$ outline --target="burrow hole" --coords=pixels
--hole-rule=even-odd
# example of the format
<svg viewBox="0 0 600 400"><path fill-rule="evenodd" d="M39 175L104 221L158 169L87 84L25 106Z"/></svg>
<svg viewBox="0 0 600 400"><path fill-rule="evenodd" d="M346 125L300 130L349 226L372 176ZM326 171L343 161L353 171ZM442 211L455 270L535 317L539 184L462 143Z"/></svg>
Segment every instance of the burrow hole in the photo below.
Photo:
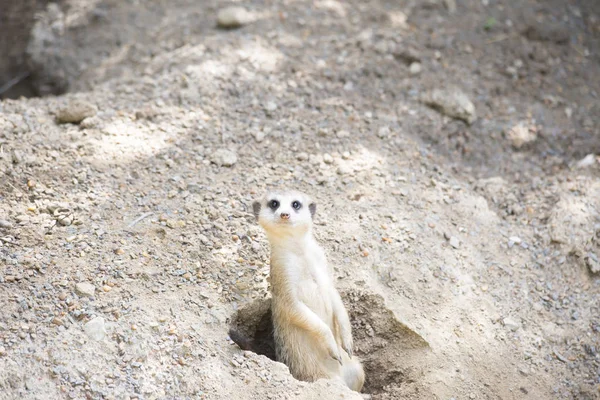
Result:
<svg viewBox="0 0 600 400"><path fill-rule="evenodd" d="M386 308L382 296L371 293L352 290L341 293L350 316L353 327L353 335L356 355L362 360L366 378L362 393L371 394L374 400L382 395L392 393L403 385L410 384L414 377L414 361L421 358L422 353L428 351L428 345L420 336L398 320L392 311ZM240 348L251 351L277 361L273 336L273 325L271 317L271 299L259 299L245 305L236 311L232 318L230 326L230 337Z"/></svg>

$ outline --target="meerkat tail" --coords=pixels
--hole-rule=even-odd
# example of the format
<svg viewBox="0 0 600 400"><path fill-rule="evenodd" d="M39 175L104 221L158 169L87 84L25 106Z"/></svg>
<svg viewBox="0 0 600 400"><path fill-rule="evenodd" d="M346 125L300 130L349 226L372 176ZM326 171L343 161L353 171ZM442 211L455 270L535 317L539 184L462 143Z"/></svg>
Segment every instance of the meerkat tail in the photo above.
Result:
<svg viewBox="0 0 600 400"><path fill-rule="evenodd" d="M361 364L355 357L345 362L342 368L342 376L344 381L349 388L355 391L360 392L364 384L365 376L363 368Z"/></svg>

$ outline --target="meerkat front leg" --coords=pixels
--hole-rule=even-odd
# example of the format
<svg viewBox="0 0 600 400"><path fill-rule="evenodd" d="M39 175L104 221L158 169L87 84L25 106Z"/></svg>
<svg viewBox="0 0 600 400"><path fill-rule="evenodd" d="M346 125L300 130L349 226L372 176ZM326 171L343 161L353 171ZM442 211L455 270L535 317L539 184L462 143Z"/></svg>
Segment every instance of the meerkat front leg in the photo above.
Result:
<svg viewBox="0 0 600 400"><path fill-rule="evenodd" d="M338 345L332 331L328 325L317 316L310 308L300 301L295 301L293 309L288 311L288 316L292 324L300 328L305 330L317 338L317 343L323 343L329 355L341 364L342 364L341 356L339 353Z"/></svg>
<svg viewBox="0 0 600 400"><path fill-rule="evenodd" d="M351 325L347 311L337 290L336 289L332 299L334 319L338 330L341 342L340 344L349 357L353 357L353 340L351 330Z"/></svg>

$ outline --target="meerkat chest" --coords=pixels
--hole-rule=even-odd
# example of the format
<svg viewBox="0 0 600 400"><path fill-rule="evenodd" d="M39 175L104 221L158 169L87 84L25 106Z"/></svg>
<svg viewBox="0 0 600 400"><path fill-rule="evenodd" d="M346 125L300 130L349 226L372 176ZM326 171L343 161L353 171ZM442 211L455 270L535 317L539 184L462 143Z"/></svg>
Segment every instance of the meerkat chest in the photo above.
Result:
<svg viewBox="0 0 600 400"><path fill-rule="evenodd" d="M318 314L325 320L331 315L332 310L331 291L333 290L332 279L329 275L327 267L324 263L324 260L319 257L313 257L307 256L302 263L303 267L300 272L296 290L299 300L306 304L310 308Z"/></svg>

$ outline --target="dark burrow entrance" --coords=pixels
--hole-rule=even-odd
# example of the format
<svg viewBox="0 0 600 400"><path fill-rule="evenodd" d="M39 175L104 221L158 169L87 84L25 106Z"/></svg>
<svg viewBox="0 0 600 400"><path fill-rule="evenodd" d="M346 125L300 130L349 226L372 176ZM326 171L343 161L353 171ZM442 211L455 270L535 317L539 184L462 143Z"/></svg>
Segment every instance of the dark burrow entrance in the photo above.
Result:
<svg viewBox="0 0 600 400"><path fill-rule="evenodd" d="M371 293L352 290L342 293L353 327L353 335L356 355L362 360L366 378L362 392L370 394L375 399L417 391L424 394L418 386L419 367L429 347L426 341L419 335L397 319L393 312L386 307L382 297ZM276 361L271 314L271 299L260 299L252 302L242 307L233 315L230 326L230 338L242 349L252 351Z"/></svg>
<svg viewBox="0 0 600 400"><path fill-rule="evenodd" d="M27 50L36 19L36 14L44 10L51 0L3 0L0 15L0 27L2 27L2 35L0 35L0 79L0 99L15 99L21 97L35 97L47 95L55 95L64 93L67 89L65 81L60 79L44 70L45 66L38 63L32 63L28 54ZM62 0L53 0L55 4L60 4Z"/></svg>

